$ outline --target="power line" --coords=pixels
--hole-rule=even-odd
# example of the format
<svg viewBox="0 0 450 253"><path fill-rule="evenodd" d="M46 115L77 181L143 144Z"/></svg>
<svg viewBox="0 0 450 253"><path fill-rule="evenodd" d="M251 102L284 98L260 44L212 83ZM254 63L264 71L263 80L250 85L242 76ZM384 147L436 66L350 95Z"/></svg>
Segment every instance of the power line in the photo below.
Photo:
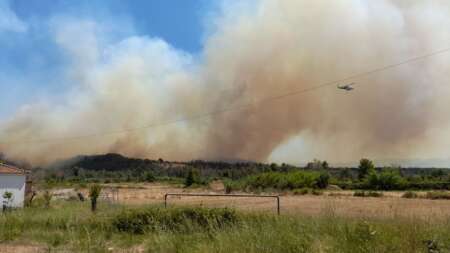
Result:
<svg viewBox="0 0 450 253"><path fill-rule="evenodd" d="M414 57L401 62L396 63L377 68L372 70L355 74L347 77L313 86L303 89L297 90L274 96L268 96L257 101L251 102L241 105L224 108L200 114L193 115L177 119L148 124L143 126L125 129L74 136L67 137L38 139L21 141L0 142L0 144L6 145L9 144L24 144L41 143L54 142L67 141L90 138L101 136L105 136L121 134L129 132L133 132L142 130L184 122L197 120L207 118L226 113L231 111L240 110L259 104L278 100L323 88L332 85L380 72L403 65L413 62L415 62L450 51L450 48L447 48L426 54Z"/></svg>

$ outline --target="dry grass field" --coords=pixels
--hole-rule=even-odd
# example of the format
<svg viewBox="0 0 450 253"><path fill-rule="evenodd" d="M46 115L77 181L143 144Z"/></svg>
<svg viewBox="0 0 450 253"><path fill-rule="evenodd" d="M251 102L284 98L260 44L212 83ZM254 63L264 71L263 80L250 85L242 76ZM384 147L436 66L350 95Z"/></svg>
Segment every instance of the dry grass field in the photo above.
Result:
<svg viewBox="0 0 450 253"><path fill-rule="evenodd" d="M155 230L148 230L142 234L118 230L116 221L121 217L121 226L132 228L144 224L139 218L151 214L151 222L168 221L165 217L171 217L179 223L180 219L175 219L176 211L184 208L162 208L165 193L223 193L223 188L219 182L207 188L184 188L179 186L159 183L150 184L128 184L105 185L103 191L107 192L109 187L117 187L119 205L111 205L102 201L97 213L90 213L89 201L81 202L72 196L76 192L72 189L54 189L54 200L49 208L38 206L22 209L0 217L0 253L19 252L31 253L52 252L130 252L177 252L182 247L187 252L354 252L450 252L449 236L450 200L432 200L423 198L407 199L401 197L403 192L385 192L383 197L354 197L352 191L326 191L321 195L294 195L290 193L281 194L281 216L271 215L276 213L276 199L221 197L170 197L168 203L170 207L177 206L230 207L242 211L237 213L238 224L228 227L215 228L208 225L196 225L189 220L182 224L188 224L186 232L169 226L165 223L155 223ZM187 211L194 215L183 216L185 220L202 214L202 210L215 210L213 209L191 209ZM437 247L443 251L429 251ZM83 194L87 194L86 190L82 190ZM60 199L72 199L67 201Z"/></svg>
<svg viewBox="0 0 450 253"><path fill-rule="evenodd" d="M388 218L405 217L409 218L434 219L439 218L446 219L450 217L450 200L434 200L417 198L415 199L409 199L401 198L402 192L385 192L383 197L353 197L351 191L329 191L320 196L312 195L304 195L296 196L289 194L281 194L281 214L291 214L318 215L329 214L346 217L371 217ZM130 185L120 185L119 192L119 202L125 204L133 205L150 204L163 204L165 193L224 193L220 186L215 186L208 189L187 189L171 185L159 184L132 184ZM245 211L263 211L276 212L276 199L217 197L184 197L170 196L168 200L168 205L197 205L209 207L227 207L234 208Z"/></svg>

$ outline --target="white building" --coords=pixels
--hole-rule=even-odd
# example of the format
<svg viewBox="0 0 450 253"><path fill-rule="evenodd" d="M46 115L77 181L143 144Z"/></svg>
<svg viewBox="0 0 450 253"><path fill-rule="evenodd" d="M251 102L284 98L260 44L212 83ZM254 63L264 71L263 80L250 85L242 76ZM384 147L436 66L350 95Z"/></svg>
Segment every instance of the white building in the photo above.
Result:
<svg viewBox="0 0 450 253"><path fill-rule="evenodd" d="M26 188L26 175L24 171L18 168L0 163L0 206L2 206L4 202L3 196L6 191L12 193L12 200L9 206L16 207L23 207L24 203Z"/></svg>

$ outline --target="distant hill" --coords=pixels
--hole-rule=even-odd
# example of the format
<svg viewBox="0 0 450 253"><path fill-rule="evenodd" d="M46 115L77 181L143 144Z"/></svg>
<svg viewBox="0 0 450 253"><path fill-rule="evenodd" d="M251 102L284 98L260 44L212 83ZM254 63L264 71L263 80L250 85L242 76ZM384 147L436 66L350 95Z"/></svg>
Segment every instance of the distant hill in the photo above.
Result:
<svg viewBox="0 0 450 253"><path fill-rule="evenodd" d="M155 164L159 164L159 161L144 159L132 158L126 157L122 155L113 153L107 153L109 154L97 155L81 155L65 160L61 160L51 164L47 168L51 169L66 170L70 168L75 167L82 168L87 170L100 171L104 170L113 171L119 171L151 166Z"/></svg>
<svg viewBox="0 0 450 253"><path fill-rule="evenodd" d="M36 178L52 177L56 178L58 177L71 178L75 177L104 178L122 178L126 177L139 178L145 177L150 173L155 176L164 177L184 177L187 172L190 168L195 168L202 176L213 177L220 177L224 175L239 177L251 174L266 169L269 165L233 159L227 159L227 161L213 161L197 160L185 162L169 161L165 161L161 159L156 160L133 158L127 157L120 154L109 153L98 155L81 155L64 160L57 161L43 168L39 168L35 170Z"/></svg>

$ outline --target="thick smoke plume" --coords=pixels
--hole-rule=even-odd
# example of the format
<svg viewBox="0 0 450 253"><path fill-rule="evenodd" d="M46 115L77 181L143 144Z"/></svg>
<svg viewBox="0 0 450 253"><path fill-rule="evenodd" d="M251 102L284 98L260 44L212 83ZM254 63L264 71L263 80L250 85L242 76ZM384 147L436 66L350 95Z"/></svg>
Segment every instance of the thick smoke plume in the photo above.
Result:
<svg viewBox="0 0 450 253"><path fill-rule="evenodd" d="M315 157L336 162L347 162L366 156L379 159L392 158L426 158L445 157L450 143L449 112L450 53L446 53L349 80L356 83L354 92L338 91L334 85L275 100L267 98L305 89L450 47L450 3L446 1L357 1L261 0L247 5L225 3L210 25L203 52L197 57L173 48L162 40L135 35L112 43L107 29L94 22L75 20L60 21L54 28L55 40L73 61L66 74L73 88L68 93L24 105L14 116L2 124L1 149L8 157L24 159L38 164L79 154L118 152L133 156L182 160L200 158L212 159L235 158L261 161L282 159L301 162ZM214 111L221 111L226 108L236 109L203 117L196 117ZM171 124L157 124L185 118L192 119ZM90 138L65 138L91 134ZM119 132L128 128L134 131Z"/></svg>

